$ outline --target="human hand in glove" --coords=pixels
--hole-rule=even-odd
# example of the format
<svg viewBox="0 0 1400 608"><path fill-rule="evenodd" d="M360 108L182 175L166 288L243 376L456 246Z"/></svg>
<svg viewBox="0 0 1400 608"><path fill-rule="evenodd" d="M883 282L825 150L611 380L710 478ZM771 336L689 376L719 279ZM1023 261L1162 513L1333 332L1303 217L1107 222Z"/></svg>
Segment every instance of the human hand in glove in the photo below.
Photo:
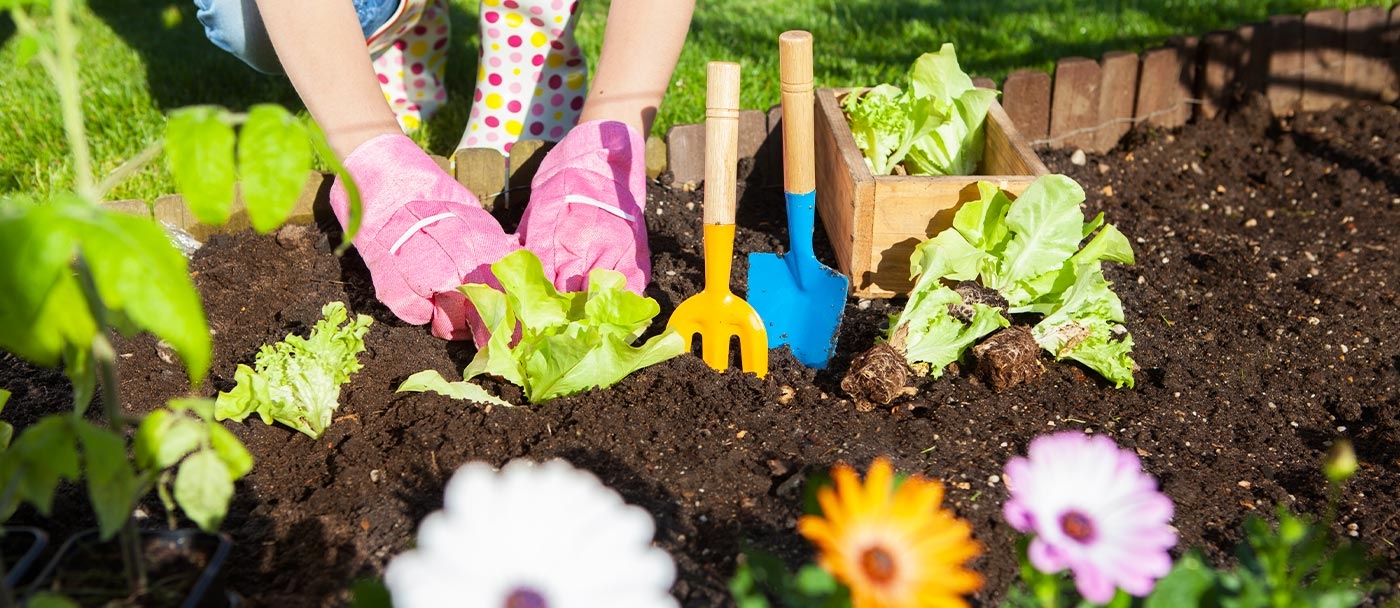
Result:
<svg viewBox="0 0 1400 608"><path fill-rule="evenodd" d="M597 268L617 270L625 276L628 289L641 295L650 278L651 265L643 212L645 201L645 147L639 132L620 121L597 120L578 124L546 155L532 181L530 200L517 231L524 246L538 255L547 274L560 291L586 290L588 271Z"/></svg>
<svg viewBox="0 0 1400 608"><path fill-rule="evenodd" d="M445 172L413 141L403 134L385 134L364 142L345 158L342 165L356 183L362 198L362 222L353 242L371 274L377 298L399 318L411 324L430 323L434 336L452 340L474 339L477 345L483 345L490 336L476 311L457 288L465 283L486 283L500 288L490 269L491 264L520 247L517 239L505 233L497 220L483 209L475 196ZM330 193L330 204L342 227L347 226L348 198L338 178Z"/></svg>

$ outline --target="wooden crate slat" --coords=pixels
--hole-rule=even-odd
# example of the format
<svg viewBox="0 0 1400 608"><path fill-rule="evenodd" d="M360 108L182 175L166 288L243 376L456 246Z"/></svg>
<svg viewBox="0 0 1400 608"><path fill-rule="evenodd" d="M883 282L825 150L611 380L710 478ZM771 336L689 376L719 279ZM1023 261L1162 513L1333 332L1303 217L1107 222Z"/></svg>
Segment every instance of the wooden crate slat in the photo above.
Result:
<svg viewBox="0 0 1400 608"><path fill-rule="evenodd" d="M1394 88L1395 74L1391 68L1383 51L1383 33L1386 27L1388 15L1384 8L1377 6L1368 6L1347 11L1345 20L1346 42L1344 65L1343 86L1348 96L1356 99L1381 100L1383 91Z"/></svg>
<svg viewBox="0 0 1400 608"><path fill-rule="evenodd" d="M1093 130L1099 123L1098 111L1100 100L1100 66L1095 60L1084 57L1067 57L1056 63L1051 101L1050 129L1049 136L1052 148L1094 148L1097 140Z"/></svg>
<svg viewBox="0 0 1400 608"><path fill-rule="evenodd" d="M1133 111L1136 100L1139 64L1140 59L1136 54L1123 51L1111 51L1104 54L1100 62L1101 73L1100 98L1098 113L1100 125L1095 135L1092 151L1105 152L1114 148L1125 134L1132 128Z"/></svg>
<svg viewBox="0 0 1400 608"><path fill-rule="evenodd" d="M675 125L667 130L667 165L673 176L674 183L678 186L686 184L698 184L704 179L704 150L705 128L703 123L697 124Z"/></svg>
<svg viewBox="0 0 1400 608"><path fill-rule="evenodd" d="M816 189L818 212L836 256L839 270L853 279L853 287L869 280L857 275L857 269L868 268L870 263L870 237L874 206L874 180L857 148L849 129L835 129L834 125L845 123L845 116L838 105L843 90L818 89L815 93L814 143L817 171ZM822 170L829 167L855 166L855 171Z"/></svg>
<svg viewBox="0 0 1400 608"><path fill-rule="evenodd" d="M834 249L838 267L852 279L853 294L861 298L888 297L906 293L913 286L909 278L909 254L915 245L949 226L956 206L978 196L976 184L979 180L991 181L1014 195L1048 172L998 103L989 106L979 176L873 176L856 144L837 100L848 90L819 89L816 93L817 104L815 122L818 214Z"/></svg>
<svg viewBox="0 0 1400 608"><path fill-rule="evenodd" d="M1032 143L1047 139L1049 130L1051 91L1051 78L1048 73L1033 69L1019 69L1011 72L1003 83L1002 103L1008 115L1020 134Z"/></svg>
<svg viewBox="0 0 1400 608"><path fill-rule="evenodd" d="M1270 17L1268 21L1268 32L1269 50L1267 95L1275 116L1282 116L1294 114L1301 107L1301 97L1303 58L1303 21L1300 15L1279 15Z"/></svg>
<svg viewBox="0 0 1400 608"><path fill-rule="evenodd" d="M1299 108L1304 111L1317 111L1329 109L1346 101L1348 97L1343 90L1345 83L1346 29L1345 25L1346 13L1337 9L1323 9L1309 12L1303 18L1302 93Z"/></svg>
<svg viewBox="0 0 1400 608"><path fill-rule="evenodd" d="M1201 101L1197 108L1196 115L1205 119L1212 119L1227 109L1233 91L1240 87L1239 80L1244 74L1244 62L1247 58L1248 50L1245 41L1237 31L1214 31L1203 36L1201 40L1197 84L1197 96Z"/></svg>

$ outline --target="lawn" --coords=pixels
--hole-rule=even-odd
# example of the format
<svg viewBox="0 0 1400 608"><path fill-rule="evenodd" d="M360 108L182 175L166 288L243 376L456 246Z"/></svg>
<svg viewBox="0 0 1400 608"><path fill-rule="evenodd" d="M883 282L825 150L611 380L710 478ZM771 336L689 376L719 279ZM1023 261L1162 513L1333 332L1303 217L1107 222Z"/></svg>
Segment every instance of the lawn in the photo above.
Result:
<svg viewBox="0 0 1400 608"><path fill-rule="evenodd" d="M744 66L742 107L765 109L778 102L776 36L785 29L808 29L815 37L815 74L817 86L847 86L896 81L919 54L953 42L966 72L999 80L1012 70L1027 67L1049 70L1056 58L1074 55L1096 57L1109 50L1141 51L1177 34L1197 34L1263 19L1272 14L1296 14L1323 7L1349 8L1393 1L1325 0L1003 0L999 2L852 0L701 0L668 97L659 114L654 133L663 134L670 125L703 120L704 64L711 60L736 60ZM300 110L300 102L284 78L257 73L206 42L191 3L151 2L147 0L93 0L81 16L85 108L98 174L107 174L159 136L165 111L192 104L217 104L240 111L255 103L274 102ZM32 61L27 67L0 74L0 195L32 191L42 196L71 182L55 98L42 67ZM466 122L475 71L477 2L453 0L454 39L448 67L451 101L418 137L432 152L450 154ZM168 174L158 166L145 170L112 194L120 198L149 198L173 191ZM608 6L606 2L585 2L577 35L590 58L597 55ZM0 18L0 64L12 66L20 49L8 18Z"/></svg>

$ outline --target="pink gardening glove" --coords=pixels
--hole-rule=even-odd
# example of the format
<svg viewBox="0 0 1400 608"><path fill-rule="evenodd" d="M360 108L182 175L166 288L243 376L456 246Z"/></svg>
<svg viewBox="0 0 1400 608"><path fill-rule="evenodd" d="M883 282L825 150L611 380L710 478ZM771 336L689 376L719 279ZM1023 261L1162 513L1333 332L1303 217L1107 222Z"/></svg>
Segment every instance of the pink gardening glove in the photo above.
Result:
<svg viewBox="0 0 1400 608"><path fill-rule="evenodd" d="M362 223L353 243L371 274L377 298L399 318L411 324L430 323L433 335L451 340L474 338L478 346L490 337L478 314L456 287L466 283L487 283L500 288L488 266L520 246L516 238L506 234L496 219L483 209L475 196L445 172L412 140L401 134L386 134L374 138L358 146L342 163L359 188L363 205ZM342 227L346 225L349 201L339 179L330 191L330 204Z"/></svg>
<svg viewBox="0 0 1400 608"><path fill-rule="evenodd" d="M598 120L576 125L545 157L532 181L530 201L522 217L518 233L524 246L537 254L556 287L563 291L586 290L588 271L599 267L623 272L628 288L640 295L649 281L651 265L643 211L645 200L645 151L642 135L622 122Z"/></svg>

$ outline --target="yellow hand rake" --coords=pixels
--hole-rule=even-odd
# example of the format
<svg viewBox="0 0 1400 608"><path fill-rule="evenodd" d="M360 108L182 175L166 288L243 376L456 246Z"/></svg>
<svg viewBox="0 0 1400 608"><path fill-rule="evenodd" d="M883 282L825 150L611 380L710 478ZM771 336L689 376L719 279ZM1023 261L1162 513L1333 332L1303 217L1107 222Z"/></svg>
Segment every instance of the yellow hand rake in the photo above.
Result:
<svg viewBox="0 0 1400 608"><path fill-rule="evenodd" d="M687 350L691 350L693 337L698 334L702 339L702 359L713 368L721 371L728 368L730 339L738 336L742 370L765 377L768 366L768 343L764 323L752 306L731 292L730 287L735 229L738 146L738 120L740 65L729 62L710 62L707 67L706 157L704 189L704 233L705 284L703 290L680 303L667 324L683 336Z"/></svg>

